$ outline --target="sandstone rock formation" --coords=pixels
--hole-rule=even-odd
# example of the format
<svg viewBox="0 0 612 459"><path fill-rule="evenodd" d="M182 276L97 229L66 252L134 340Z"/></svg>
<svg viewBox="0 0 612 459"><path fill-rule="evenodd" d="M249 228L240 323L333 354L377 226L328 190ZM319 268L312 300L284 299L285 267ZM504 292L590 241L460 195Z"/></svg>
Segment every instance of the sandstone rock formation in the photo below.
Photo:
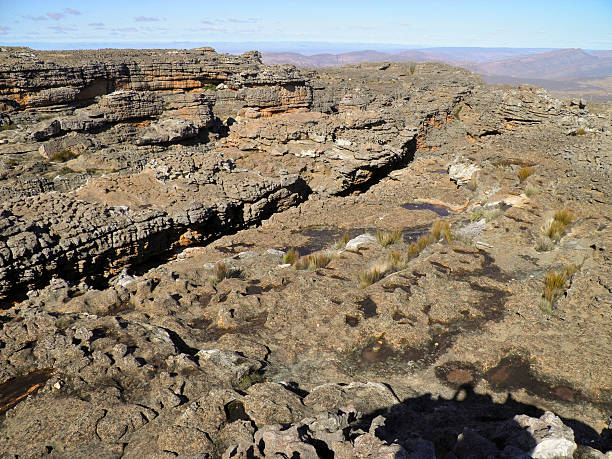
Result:
<svg viewBox="0 0 612 459"><path fill-rule="evenodd" d="M220 55L209 49L42 52L21 48L1 48L0 61L0 449L5 457L488 457L601 457L612 448L608 415L612 406L609 364L612 309L610 119L531 87L489 87L468 71L437 64L368 64L313 71L263 66L256 51L239 56ZM546 285L552 275L560 286Z"/></svg>

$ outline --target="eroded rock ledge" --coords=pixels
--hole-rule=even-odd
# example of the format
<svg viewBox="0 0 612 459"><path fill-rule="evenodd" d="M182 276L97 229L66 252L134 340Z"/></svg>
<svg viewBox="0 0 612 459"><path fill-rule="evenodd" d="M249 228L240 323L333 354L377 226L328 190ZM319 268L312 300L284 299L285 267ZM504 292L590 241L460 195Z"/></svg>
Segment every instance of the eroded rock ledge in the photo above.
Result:
<svg viewBox="0 0 612 459"><path fill-rule="evenodd" d="M0 52L0 291L3 307L0 319L0 448L7 456L170 457L487 457L601 457L611 446L606 414L610 406L609 342L611 287L610 226L610 120L534 88L488 87L468 71L437 64L365 64L315 72L262 65L257 52L234 56L216 54L211 49L77 52L46 52L4 47ZM433 240L399 270L360 286L362 272L403 256L441 217L451 225L454 240ZM549 313L539 307L545 275L572 264L577 269ZM544 226L556 210L567 208L576 215L566 231L544 251L534 249ZM326 267L300 270L283 262L288 248L296 247L301 255L330 255ZM397 241L383 244L374 234L402 230Z"/></svg>

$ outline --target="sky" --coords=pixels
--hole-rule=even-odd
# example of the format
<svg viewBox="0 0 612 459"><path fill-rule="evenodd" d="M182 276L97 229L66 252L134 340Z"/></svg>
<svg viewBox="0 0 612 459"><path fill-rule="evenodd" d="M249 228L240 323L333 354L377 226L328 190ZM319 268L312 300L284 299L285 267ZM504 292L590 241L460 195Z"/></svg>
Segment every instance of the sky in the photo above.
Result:
<svg viewBox="0 0 612 459"><path fill-rule="evenodd" d="M447 46L612 49L612 0L438 0L434 2L406 0L311 0L307 1L245 0L218 1L200 0L153 0L143 1L121 0L0 0L0 45L23 45L35 48L53 48L122 46L139 47L177 43L198 46L221 42L293 42L364 43L386 46L423 47Z"/></svg>

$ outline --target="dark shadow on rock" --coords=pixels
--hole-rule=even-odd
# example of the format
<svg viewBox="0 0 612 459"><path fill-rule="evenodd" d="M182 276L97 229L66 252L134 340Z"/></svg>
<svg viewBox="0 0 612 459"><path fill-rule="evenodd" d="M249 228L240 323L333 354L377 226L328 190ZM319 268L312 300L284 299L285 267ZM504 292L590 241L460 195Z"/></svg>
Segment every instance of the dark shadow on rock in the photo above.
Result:
<svg viewBox="0 0 612 459"><path fill-rule="evenodd" d="M345 439L354 439L364 433L369 432L389 444L400 444L410 453L413 449L416 441L422 439L433 443L437 457L460 457L486 457L489 453L496 457L511 457L520 450L527 452L536 446L538 442L527 430L525 424L517 415L526 415L532 418L539 418L546 412L535 406L519 402L509 394L504 403L495 403L489 394L475 394L472 385L466 384L459 387L452 398L434 397L430 394L404 399L401 403L363 415L344 430ZM577 420L560 418L564 424L574 431L574 440L577 444L605 451L612 449L612 437L609 429L605 429L601 435L589 426ZM380 421L379 415L384 418L384 422Z"/></svg>

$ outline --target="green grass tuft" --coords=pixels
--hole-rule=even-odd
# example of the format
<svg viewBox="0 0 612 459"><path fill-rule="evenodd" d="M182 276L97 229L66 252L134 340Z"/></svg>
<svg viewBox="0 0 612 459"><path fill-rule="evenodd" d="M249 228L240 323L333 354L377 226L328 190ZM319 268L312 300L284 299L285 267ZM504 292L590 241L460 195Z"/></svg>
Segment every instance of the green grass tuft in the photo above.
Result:
<svg viewBox="0 0 612 459"><path fill-rule="evenodd" d="M299 258L299 252L294 248L290 248L287 252L283 257L283 263L288 264L294 265L298 260Z"/></svg>

